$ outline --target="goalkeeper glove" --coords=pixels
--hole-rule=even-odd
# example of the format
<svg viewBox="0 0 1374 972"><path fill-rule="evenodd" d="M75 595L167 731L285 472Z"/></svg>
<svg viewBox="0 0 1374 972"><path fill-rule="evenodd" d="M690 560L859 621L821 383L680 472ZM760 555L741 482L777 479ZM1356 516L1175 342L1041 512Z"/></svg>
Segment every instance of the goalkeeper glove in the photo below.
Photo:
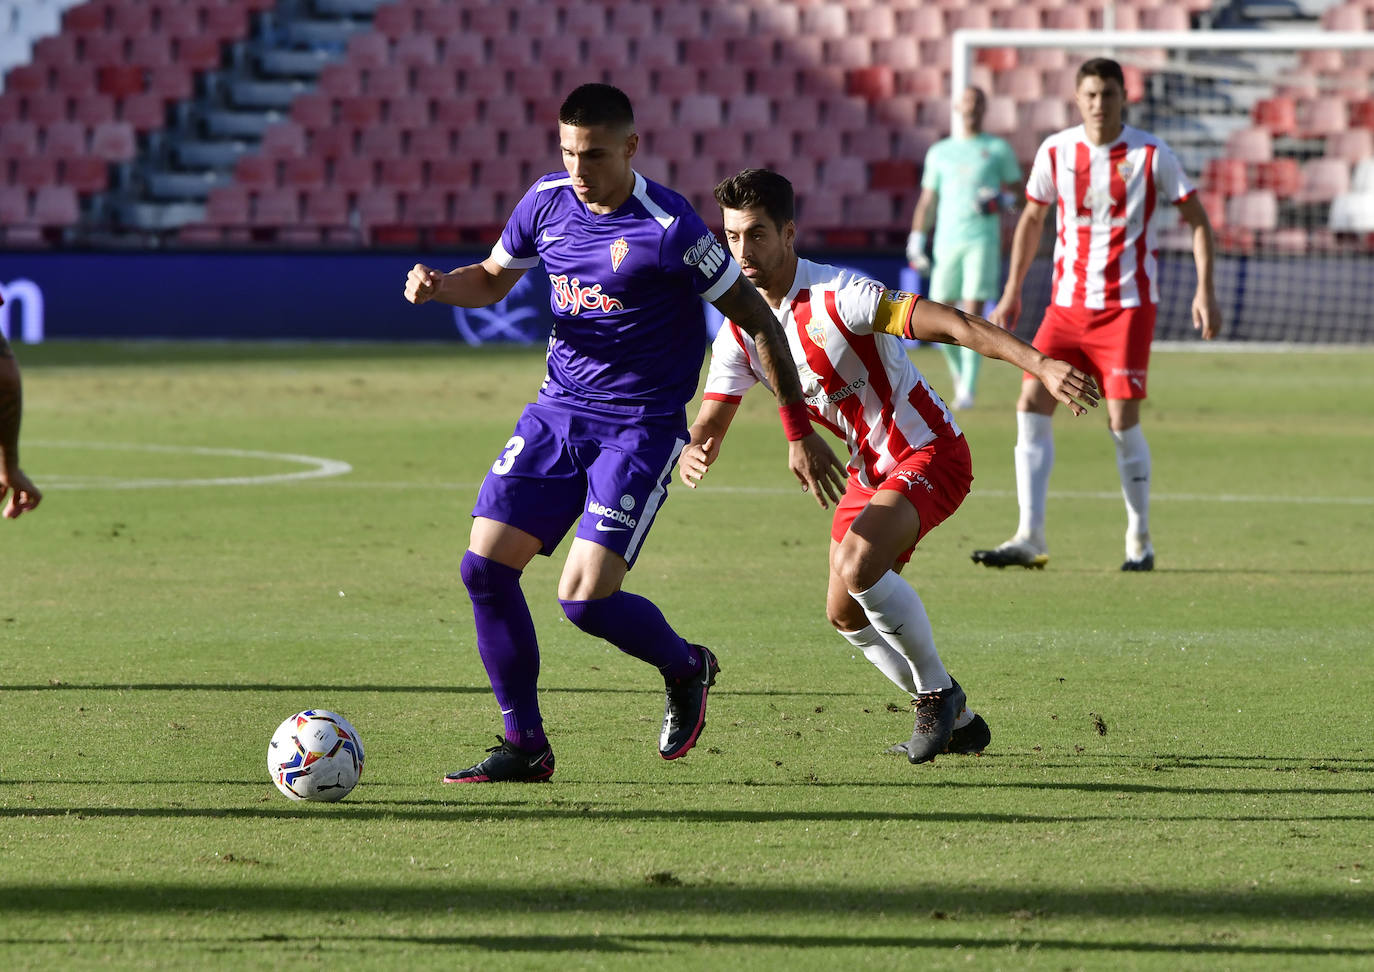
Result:
<svg viewBox="0 0 1374 972"><path fill-rule="evenodd" d="M910 266L923 276L928 275L931 266L929 258L925 255L926 239L926 234L918 231L913 231L909 234L906 246L906 257Z"/></svg>

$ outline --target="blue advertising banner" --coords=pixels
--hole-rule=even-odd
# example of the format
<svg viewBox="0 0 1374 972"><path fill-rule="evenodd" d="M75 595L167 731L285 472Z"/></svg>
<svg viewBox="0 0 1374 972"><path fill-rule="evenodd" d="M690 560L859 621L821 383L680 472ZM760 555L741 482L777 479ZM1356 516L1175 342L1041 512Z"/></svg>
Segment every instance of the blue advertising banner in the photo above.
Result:
<svg viewBox="0 0 1374 972"><path fill-rule="evenodd" d="M19 343L38 343L46 339L182 339L460 341L475 345L495 341L543 344L552 325L549 279L538 271L526 273L506 300L487 308L465 309L432 303L417 308L406 303L401 292L414 259L406 255L362 253L145 252L0 253L0 332ZM895 257L844 262L895 284L899 266ZM426 257L444 271L485 257L485 250ZM708 307L712 334L720 317Z"/></svg>

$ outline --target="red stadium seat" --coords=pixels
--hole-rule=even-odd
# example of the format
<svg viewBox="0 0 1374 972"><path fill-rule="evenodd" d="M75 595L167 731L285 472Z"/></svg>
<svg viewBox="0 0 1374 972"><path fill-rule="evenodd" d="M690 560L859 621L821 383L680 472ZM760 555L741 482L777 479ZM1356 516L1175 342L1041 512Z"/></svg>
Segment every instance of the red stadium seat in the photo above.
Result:
<svg viewBox="0 0 1374 972"><path fill-rule="evenodd" d="M480 41L480 36L465 29L462 23L462 6L458 4L422 6L419 11L419 26L422 33L441 38L447 43L449 39L459 37L477 37Z"/></svg>
<svg viewBox="0 0 1374 972"><path fill-rule="evenodd" d="M376 32L354 34L349 40L347 46L347 61L358 68L373 68L389 64L391 52L389 42L385 36Z"/></svg>
<svg viewBox="0 0 1374 972"><path fill-rule="evenodd" d="M307 193L305 197L303 220L306 224L322 227L335 227L349 225L349 210L347 194L344 190L336 188L318 188Z"/></svg>
<svg viewBox="0 0 1374 972"><path fill-rule="evenodd" d="M137 154L136 134L131 123L110 120L97 124L92 130L90 142L90 152L108 162L131 161Z"/></svg>
<svg viewBox="0 0 1374 972"><path fill-rule="evenodd" d="M274 187L278 186L278 170L277 159L261 155L244 155L237 160L234 167L234 179L237 184L254 189Z"/></svg>
<svg viewBox="0 0 1374 972"><path fill-rule="evenodd" d="M101 31L106 28L106 8L103 4L95 3L84 3L64 10L62 17L62 25L64 29L77 33L81 33Z"/></svg>
<svg viewBox="0 0 1374 972"><path fill-rule="evenodd" d="M162 128L166 123L166 103L159 95L151 93L143 93L130 96L119 101L119 117L133 125L137 132L142 133Z"/></svg>
<svg viewBox="0 0 1374 972"><path fill-rule="evenodd" d="M1184 7L1171 5L1144 9L1140 10L1139 26L1142 30L1163 31L1187 31L1191 29L1190 17L1188 11Z"/></svg>
<svg viewBox="0 0 1374 972"><path fill-rule="evenodd" d="M848 36L826 38L823 42L824 62L829 65L850 69L865 68L873 64L872 41L866 36L846 35Z"/></svg>
<svg viewBox="0 0 1374 972"><path fill-rule="evenodd" d="M839 226L844 223L843 199L841 195L828 191L816 190L799 197L798 204L798 219L803 231L810 229L821 229Z"/></svg>
<svg viewBox="0 0 1374 972"><path fill-rule="evenodd" d="M193 4L164 3L159 5L156 20L156 29L172 38L183 38L199 36L202 31L200 9Z"/></svg>
<svg viewBox="0 0 1374 972"><path fill-rule="evenodd" d="M273 158L286 158L304 156L308 150L304 127L293 121L284 121L272 124L265 130L260 147L261 154Z"/></svg>
<svg viewBox="0 0 1374 972"><path fill-rule="evenodd" d="M363 92L363 78L360 69L348 62L326 64L322 69L317 84L317 91L335 99L360 96ZM297 101L306 96L298 96Z"/></svg>
<svg viewBox="0 0 1374 972"><path fill-rule="evenodd" d="M685 96L678 100L677 111L677 124L699 130L719 126L723 121L723 112L720 98L714 95L697 94Z"/></svg>
<svg viewBox="0 0 1374 972"><path fill-rule="evenodd" d="M424 185L422 160L416 158L383 158L380 163L378 185L394 188L402 192L416 191Z"/></svg>
<svg viewBox="0 0 1374 972"><path fill-rule="evenodd" d="M848 94L860 96L870 101L876 102L893 96L896 92L895 75L891 68L880 65L872 67L858 68L847 72L845 80L845 89Z"/></svg>
<svg viewBox="0 0 1374 972"><path fill-rule="evenodd" d="M801 8L800 29L802 33L825 38L837 38L847 36L849 32L849 26L845 8L839 4L826 3L806 6Z"/></svg>
<svg viewBox="0 0 1374 972"><path fill-rule="evenodd" d="M79 40L80 60L87 66L91 67L124 64L127 59L127 37L121 33L95 33L81 36Z"/></svg>
<svg viewBox="0 0 1374 972"><path fill-rule="evenodd" d="M392 224L399 221L399 206L398 195L394 190L387 188L365 190L357 195L356 206L360 222L366 227Z"/></svg>
<svg viewBox="0 0 1374 972"><path fill-rule="evenodd" d="M618 3L611 5L607 26L608 31L624 37L643 38L653 36L658 33L654 22L653 9L642 4Z"/></svg>
<svg viewBox="0 0 1374 972"><path fill-rule="evenodd" d="M466 26L470 32L491 37L508 35L513 25L510 7L505 3L483 4L466 3L458 5L465 8Z"/></svg>
<svg viewBox="0 0 1374 972"><path fill-rule="evenodd" d="M210 70L220 66L223 53L219 42L216 38L204 35L178 37L175 45L178 61L196 71Z"/></svg>
<svg viewBox="0 0 1374 972"><path fill-rule="evenodd" d="M1067 103L1059 98L1051 95L1043 97L1023 107L1023 115L1024 127L1035 133L1039 138L1070 126L1070 112Z"/></svg>
<svg viewBox="0 0 1374 972"><path fill-rule="evenodd" d="M427 185L440 186L450 191L457 190L466 191L474 186L474 165L471 159L448 156L434 157L429 163Z"/></svg>
<svg viewBox="0 0 1374 972"><path fill-rule="evenodd" d="M209 5L204 12L204 29L207 35L221 42L239 40L247 35L249 26L248 9L240 4L228 3L219 5Z"/></svg>
<svg viewBox="0 0 1374 972"><path fill-rule="evenodd" d="M1231 158L1246 162L1265 162L1273 159L1273 146L1271 134L1262 128L1250 128L1237 131L1228 136L1225 153Z"/></svg>
<svg viewBox="0 0 1374 972"><path fill-rule="evenodd" d="M82 98L89 97L97 93L96 75L91 65L75 64L65 64L57 66L52 73L52 90L59 92L73 98Z"/></svg>
<svg viewBox="0 0 1374 972"><path fill-rule="evenodd" d="M441 126L429 125L406 132L405 153L424 160L438 161L447 158L452 151L451 129Z"/></svg>
<svg viewBox="0 0 1374 972"><path fill-rule="evenodd" d="M292 102L289 113L291 120L308 129L315 130L328 127L333 124L334 107L331 97L321 92L307 92L297 96Z"/></svg>
<svg viewBox="0 0 1374 972"><path fill-rule="evenodd" d="M434 104L435 116L434 123L451 128L464 128L478 125L479 105L473 100L454 97L436 99Z"/></svg>
<svg viewBox="0 0 1374 972"><path fill-rule="evenodd" d="M824 65L815 65L801 69L798 73L800 93L813 97L823 98L845 90L845 73L843 68Z"/></svg>
<svg viewBox="0 0 1374 972"><path fill-rule="evenodd" d="M29 192L22 187L0 184L0 230L29 223Z"/></svg>
<svg viewBox="0 0 1374 972"><path fill-rule="evenodd" d="M919 114L919 99L913 95L897 94L873 104L873 115L875 123L899 129L908 128L918 124Z"/></svg>
<svg viewBox="0 0 1374 972"><path fill-rule="evenodd" d="M919 188L920 170L914 162L898 159L870 162L869 173L869 186L876 190L892 190L905 191Z"/></svg>
<svg viewBox="0 0 1374 972"><path fill-rule="evenodd" d="M36 156L40 153L39 127L35 122L15 120L0 125L0 159L24 158Z"/></svg>
<svg viewBox="0 0 1374 972"><path fill-rule="evenodd" d="M500 74L503 70L524 71L535 69L538 64L532 39L520 33L490 38L490 63L494 73Z"/></svg>
<svg viewBox="0 0 1374 972"><path fill-rule="evenodd" d="M376 162L372 158L350 155L346 155L335 158L330 169L330 181L335 186L353 191L369 190L376 185Z"/></svg>
<svg viewBox="0 0 1374 972"><path fill-rule="evenodd" d="M1351 173L1349 164L1346 160L1338 158L1317 158L1306 161L1301 167L1301 183L1294 196L1296 201L1306 203L1328 203L1350 189Z"/></svg>
<svg viewBox="0 0 1374 972"><path fill-rule="evenodd" d="M694 3L674 3L662 9L660 31L667 36L690 40L709 36L704 27L702 8ZM712 38L715 43L719 44L719 38ZM770 34L776 31L765 31Z"/></svg>
<svg viewBox="0 0 1374 972"><path fill-rule="evenodd" d="M135 65L120 65L106 64L97 70L97 87L99 91L117 98L122 98L145 91L145 76L142 68Z"/></svg>
<svg viewBox="0 0 1374 972"><path fill-rule="evenodd" d="M378 124L364 127L360 130L357 142L357 154L378 159L391 158L398 158L402 156L402 128L384 124Z"/></svg>
<svg viewBox="0 0 1374 972"><path fill-rule="evenodd" d="M1271 190L1254 190L1232 198L1226 202L1226 221L1228 226L1255 231L1271 230L1277 227L1278 211L1277 197Z"/></svg>
<svg viewBox="0 0 1374 972"><path fill-rule="evenodd" d="M820 37L809 35L800 35L796 36L780 39L777 46L777 60L775 64L764 62L754 70L761 71L767 66L776 66L804 68L820 64L823 59L823 42Z"/></svg>
<svg viewBox="0 0 1374 972"><path fill-rule="evenodd" d="M690 63L681 65L660 66L651 70L652 83L650 90L657 94L673 98L680 98L700 92L702 88L699 69ZM626 81L629 90L644 90L630 81Z"/></svg>
<svg viewBox="0 0 1374 972"><path fill-rule="evenodd" d="M1348 112L1346 99L1338 95L1319 97L1311 100L1302 106L1299 119L1299 133L1305 138L1317 138L1347 130L1348 124Z"/></svg>
<svg viewBox="0 0 1374 972"><path fill-rule="evenodd" d="M80 217L79 205L76 191L71 186L55 185L44 185L38 188L33 198L32 220L36 224L47 227L69 226L78 222Z"/></svg>
<svg viewBox="0 0 1374 972"><path fill-rule="evenodd" d="M94 156L83 155L65 158L61 164L61 180L63 184L71 187L83 195L102 192L109 186L109 166L105 160Z"/></svg>
<svg viewBox="0 0 1374 972"><path fill-rule="evenodd" d="M260 226L288 226L296 224L300 217L299 191L294 188L269 188L253 193L253 224Z"/></svg>
<svg viewBox="0 0 1374 972"><path fill-rule="evenodd" d="M1088 9L1084 7L1063 5L1050 7L1044 11L1045 27L1054 30L1088 30L1090 26L1090 18Z"/></svg>
<svg viewBox="0 0 1374 972"><path fill-rule="evenodd" d="M338 100L339 121L343 124L361 128L378 124L381 119L381 99L368 95L342 98Z"/></svg>
<svg viewBox="0 0 1374 972"><path fill-rule="evenodd" d="M74 99L71 105L71 119L92 127L104 122L115 119L116 115L115 100L107 95L91 94L80 98Z"/></svg>
<svg viewBox="0 0 1374 972"><path fill-rule="evenodd" d="M1326 155L1354 162L1374 155L1374 133L1367 129L1357 128L1348 131L1329 134L1325 140Z"/></svg>
<svg viewBox="0 0 1374 972"><path fill-rule="evenodd" d="M1252 110L1252 120L1254 125L1269 131L1272 135L1279 136L1296 134L1297 128L1296 104L1291 97L1276 96L1258 100Z"/></svg>
<svg viewBox="0 0 1374 972"><path fill-rule="evenodd" d="M726 122L733 127L767 129L772 123L772 108L770 99L760 94L746 94L740 93L725 101Z"/></svg>
<svg viewBox="0 0 1374 972"><path fill-rule="evenodd" d="M409 69L402 65L375 65L366 69L364 81L364 89L367 94L386 99L401 99L409 96L410 90Z"/></svg>
<svg viewBox="0 0 1374 972"><path fill-rule="evenodd" d="M1039 100L1046 95L1042 82L1042 70L1036 66L1019 65L1008 70L995 73L989 94L1009 95L1017 102L1022 104ZM1056 97L1063 97L1059 92L1049 92Z"/></svg>
<svg viewBox="0 0 1374 972"><path fill-rule="evenodd" d="M1269 162L1256 164L1255 188L1272 190L1281 198L1293 197L1301 188L1302 178L1300 167L1297 161L1291 158L1277 158Z"/></svg>
<svg viewBox="0 0 1374 972"><path fill-rule="evenodd" d="M209 192L206 202L205 220L208 225L223 227L249 225L250 206L248 190L244 187L236 184L213 187Z"/></svg>
<svg viewBox="0 0 1374 972"><path fill-rule="evenodd" d="M43 126L66 120L69 114L70 98L64 94L52 92L44 92L25 96L24 101L24 114L27 119Z"/></svg>
<svg viewBox="0 0 1374 972"><path fill-rule="evenodd" d="M393 99L385 103L384 110L388 125L405 129L420 129L432 125L432 103L428 97L411 95L400 99Z"/></svg>
<svg viewBox="0 0 1374 972"><path fill-rule="evenodd" d="M489 230L503 225L507 215L492 198L489 193L477 189L471 192L459 193L453 198L451 218L456 227L477 230Z"/></svg>
<svg viewBox="0 0 1374 972"><path fill-rule="evenodd" d="M871 39L900 36L895 7L887 5L849 2L848 7L849 29L854 33Z"/></svg>
<svg viewBox="0 0 1374 972"><path fill-rule="evenodd" d="M1214 158L1206 162L1201 179L1201 187L1204 192L1218 194L1224 197L1236 196L1249 190L1248 167L1245 161L1233 158Z"/></svg>
<svg viewBox="0 0 1374 972"><path fill-rule="evenodd" d="M432 43L432 39L427 36L416 33L416 9L407 4L403 3L385 3L377 8L373 18L373 29L394 41L399 41L405 38L423 36Z"/></svg>
<svg viewBox="0 0 1374 972"><path fill-rule="evenodd" d="M1352 128L1374 129L1374 98L1365 98L1350 103L1350 124Z"/></svg>
<svg viewBox="0 0 1374 972"><path fill-rule="evenodd" d="M986 132L996 135L1007 135L1017 130L1019 126L1016 99L1008 95L993 95L988 98L983 124Z"/></svg>
<svg viewBox="0 0 1374 972"><path fill-rule="evenodd" d="M326 184L325 160L315 156L303 156L284 160L282 167L281 174L283 187L293 187L304 190L321 190Z"/></svg>
<svg viewBox="0 0 1374 972"><path fill-rule="evenodd" d="M418 34L408 34L397 38L392 47L392 58L396 64L410 67L431 66L439 63L438 46L434 37Z"/></svg>
<svg viewBox="0 0 1374 972"><path fill-rule="evenodd" d="M822 189L832 192L861 192L867 189L868 179L867 166L862 160L840 156L835 156L821 160L820 171L820 185Z"/></svg>
<svg viewBox="0 0 1374 972"><path fill-rule="evenodd" d="M308 135L309 153L328 160L355 155L356 130L349 126L330 126L330 127L311 130Z"/></svg>
<svg viewBox="0 0 1374 972"><path fill-rule="evenodd" d="M41 187L58 183L58 160L54 157L39 154L29 157L21 157L14 160L11 180L11 184L18 185L30 190L36 190Z"/></svg>
<svg viewBox="0 0 1374 972"><path fill-rule="evenodd" d="M560 24L557 10L544 3L531 3L524 6L514 5L514 23L513 32L518 35L532 38L553 39L561 36ZM589 17L588 20L597 19Z"/></svg>
<svg viewBox="0 0 1374 972"><path fill-rule="evenodd" d="M143 4L125 2L111 4L110 20L112 32L127 37L134 37L152 32L152 12L150 7Z"/></svg>
<svg viewBox="0 0 1374 972"><path fill-rule="evenodd" d="M87 148L88 134L87 127L82 123L70 121L57 121L46 126L43 130L43 151L47 154L58 157L85 155Z"/></svg>
<svg viewBox="0 0 1374 972"><path fill-rule="evenodd" d="M656 67L681 63L680 43L679 39L660 35L654 35L634 40L635 63L650 67Z"/></svg>

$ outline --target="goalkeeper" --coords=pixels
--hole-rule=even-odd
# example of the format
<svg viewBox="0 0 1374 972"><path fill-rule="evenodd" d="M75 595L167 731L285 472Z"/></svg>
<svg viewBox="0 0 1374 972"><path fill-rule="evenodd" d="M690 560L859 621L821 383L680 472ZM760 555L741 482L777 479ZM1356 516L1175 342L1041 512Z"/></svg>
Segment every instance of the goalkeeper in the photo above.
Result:
<svg viewBox="0 0 1374 972"><path fill-rule="evenodd" d="M956 305L969 313L982 316L985 304L1001 293L1001 213L1011 208L1023 175L1010 144L982 131L987 102L982 90L973 86L964 91L957 106L964 127L963 136L946 138L933 145L925 157L921 194L916 205L907 246L907 262L926 280L924 293L934 301ZM982 356L971 348L941 344L954 384L953 408L966 409L973 405ZM933 264L926 254L927 238L934 223Z"/></svg>

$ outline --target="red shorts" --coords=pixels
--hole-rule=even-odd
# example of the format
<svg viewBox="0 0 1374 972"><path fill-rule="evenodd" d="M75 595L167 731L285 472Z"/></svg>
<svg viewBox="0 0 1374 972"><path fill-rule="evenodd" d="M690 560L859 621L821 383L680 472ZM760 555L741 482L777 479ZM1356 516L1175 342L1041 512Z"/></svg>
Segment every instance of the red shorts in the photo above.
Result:
<svg viewBox="0 0 1374 972"><path fill-rule="evenodd" d="M832 522L832 539L841 542L853 522L878 490L893 490L902 493L916 510L919 518L918 542L932 529L951 515L968 495L973 478L970 453L965 438L961 435L954 438L940 437L907 455L875 489L863 486L851 474L844 494L836 508ZM915 542L896 559L899 564L908 562L914 550Z"/></svg>
<svg viewBox="0 0 1374 972"><path fill-rule="evenodd" d="M1156 316L1156 305L1146 304L1138 307L1101 310L1072 309L1050 304L1032 343L1036 349L1049 356L1065 361L1094 376L1104 396L1109 399L1146 399L1147 372Z"/></svg>

